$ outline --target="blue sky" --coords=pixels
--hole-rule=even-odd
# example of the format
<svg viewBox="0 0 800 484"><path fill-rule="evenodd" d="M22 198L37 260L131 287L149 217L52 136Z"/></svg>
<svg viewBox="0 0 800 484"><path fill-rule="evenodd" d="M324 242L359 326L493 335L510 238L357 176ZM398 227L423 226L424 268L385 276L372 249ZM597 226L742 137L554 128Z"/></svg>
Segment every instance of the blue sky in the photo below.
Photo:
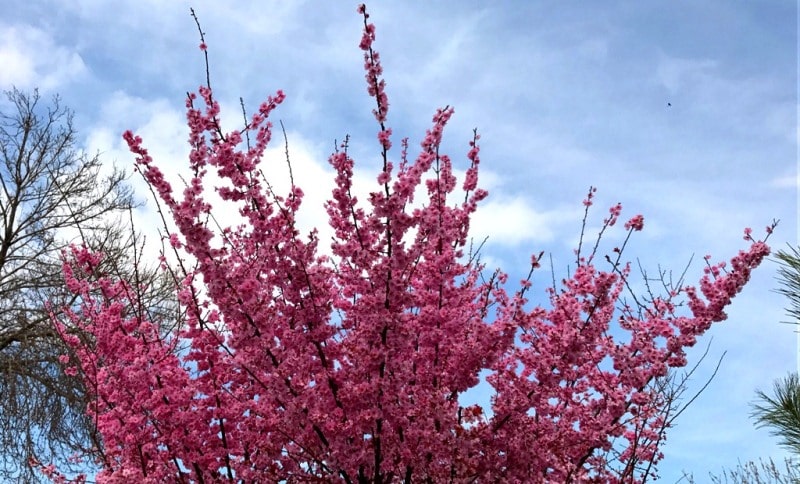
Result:
<svg viewBox="0 0 800 484"><path fill-rule="evenodd" d="M397 135L419 142L436 107L452 105L456 111L445 137L446 149L463 162L473 127L482 134L483 179L492 194L475 221L475 236L492 235L484 251L486 260L513 273L523 270L531 252L548 251L563 276L580 230L581 202L590 184L599 188L591 227L597 227L608 206L620 201L626 215L645 214L645 231L636 236L628 252L653 273L659 265L680 272L694 253L688 280L699 279L703 254L727 259L743 246L742 229L750 225L758 235L774 217L782 220L771 241L775 248L797 243L797 8L793 1L756 1L622 2L599 3L438 1L368 4L378 30L376 47L382 55L390 103L389 123ZM174 177L185 165L184 97L205 79L198 37L187 2L77 0L69 2L34 0L4 8L0 26L0 89L38 87L47 96L58 92L74 110L83 148L127 169L133 163L119 136L126 128L140 133L158 162ZM304 224L324 224L324 215L318 210L331 176L326 160L335 142L348 133L364 184L377 170L377 148L358 46L361 24L355 3L312 1L242 1L231 7L222 2L197 1L194 5L207 35L213 83L231 127L239 121L239 95L253 108L279 88L289 96L275 116L285 122L296 175L308 195ZM765 389L797 364L796 336L791 325L782 325L784 301L774 293L776 264L767 262L728 311L730 317L697 345L701 351L713 336L708 358L691 384L699 389L724 351L728 352L714 381L670 432L661 469L664 482L676 482L685 468L702 482L706 474L751 458L784 456L765 430L755 430L748 416L756 387ZM152 205L137 213L138 228L155 233ZM280 178L280 142L274 152L276 176ZM550 276L542 273L534 286L543 290ZM142 199L148 193L136 182Z"/></svg>

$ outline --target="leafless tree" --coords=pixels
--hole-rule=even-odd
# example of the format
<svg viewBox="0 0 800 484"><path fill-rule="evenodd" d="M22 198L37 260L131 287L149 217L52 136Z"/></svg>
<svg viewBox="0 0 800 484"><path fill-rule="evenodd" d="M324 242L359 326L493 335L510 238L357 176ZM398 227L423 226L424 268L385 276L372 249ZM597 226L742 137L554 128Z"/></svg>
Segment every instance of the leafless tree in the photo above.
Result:
<svg viewBox="0 0 800 484"><path fill-rule="evenodd" d="M724 469L720 475L711 473L701 482L710 482L714 484L795 484L800 482L800 469L795 461L787 458L782 462L776 462L770 459L756 461L740 462L734 470ZM693 484L697 482L691 473L684 473L683 478L677 482L684 482L688 484Z"/></svg>
<svg viewBox="0 0 800 484"><path fill-rule="evenodd" d="M123 276L140 278L153 305L165 308L170 307L167 293L159 290L157 271L146 270L140 258L139 241L124 217L132 207L132 196L123 172L104 166L98 156L90 156L78 149L72 113L55 97L50 104L42 103L38 92L27 94L15 89L6 93L7 102L0 105L0 289L0 482L31 482L39 480L32 460L70 468L69 455L101 448L95 435L93 422L85 415L85 393L80 378L65 375L58 358L67 350L52 325L50 312L71 303L61 275L61 252L72 243L84 243L104 253L107 270Z"/></svg>

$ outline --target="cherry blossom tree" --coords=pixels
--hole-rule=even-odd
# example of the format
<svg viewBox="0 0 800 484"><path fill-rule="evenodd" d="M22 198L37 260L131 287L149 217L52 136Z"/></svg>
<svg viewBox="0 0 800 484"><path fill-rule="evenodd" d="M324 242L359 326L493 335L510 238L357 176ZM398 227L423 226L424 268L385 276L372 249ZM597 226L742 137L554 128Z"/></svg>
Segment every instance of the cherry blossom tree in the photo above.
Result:
<svg viewBox="0 0 800 484"><path fill-rule="evenodd" d="M406 138L395 146L380 58L374 47L375 28L362 4L364 64L369 95L374 98L382 165L373 192L359 200L353 189L354 164L346 139L328 159L336 174L335 187L325 207L334 236L329 249L314 231L304 237L296 223L304 192L293 184L287 193L278 193L258 165L273 133L269 117L286 96L280 91L264 101L242 130L222 131L219 106L207 84L186 100L191 150L185 189L177 194L134 133L124 135L140 170L176 229L168 237L180 266L162 265L172 276L183 311L180 331L168 337L160 333L137 296L143 288L101 272L102 255L77 246L66 256L63 268L67 286L79 299L55 324L73 352L62 357L67 372L80 374L95 393L90 410L104 441L97 453L100 482L452 482L643 482L654 475L669 422L664 410L672 404L658 382L687 363L686 352L712 324L726 319L725 309L770 249L746 230L747 247L726 264L708 262L699 286L665 285L665 294L635 294L624 252L629 239L645 225L639 214L620 224L622 205L612 206L600 232L624 229L624 243L602 256L598 244L579 244L572 274L548 290L549 304L533 306L527 298L544 253L532 256L527 277L515 286L503 271L488 272L470 245L470 219L488 193L479 187L479 136L475 132L467 148L464 180L456 180L452 159L440 149L443 131L454 111L449 107L437 109L415 157ZM207 198L212 190L241 216L240 224L221 227ZM490 406L464 404L460 397L480 384L482 373L492 394ZM592 188L584 202L587 212L595 200ZM44 467L55 479L64 479L54 469ZM209 173L222 181L209 187Z"/></svg>

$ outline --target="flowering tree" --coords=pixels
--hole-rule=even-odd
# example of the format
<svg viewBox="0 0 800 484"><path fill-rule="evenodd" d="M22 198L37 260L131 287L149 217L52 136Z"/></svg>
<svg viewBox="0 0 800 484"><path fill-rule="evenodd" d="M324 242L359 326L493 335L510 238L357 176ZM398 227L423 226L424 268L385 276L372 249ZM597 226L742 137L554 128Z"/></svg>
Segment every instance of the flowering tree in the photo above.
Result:
<svg viewBox="0 0 800 484"><path fill-rule="evenodd" d="M139 169L178 228L168 239L179 257L196 265L171 269L184 316L179 333L165 338L137 299L141 287L98 272L101 255L76 247L64 261L67 287L80 298L56 324L74 353L62 357L68 371L81 373L95 397L90 409L104 442L97 455L99 481L112 482L456 482L640 482L653 475L668 422L664 412L670 401L654 382L687 363L684 351L713 323L725 319L724 309L770 249L745 231L750 247L733 258L730 266L709 263L698 287L671 287L664 296L632 294L629 283L630 266L622 261L625 243L604 258L578 249L573 275L549 291L549 307L530 307L525 297L542 254L531 258L530 272L516 291L507 291L507 276L499 270L484 278L484 268L468 249L470 218L487 192L478 187L479 150L477 133L470 140L461 198L450 158L439 150L443 131L454 110L438 109L414 159L406 139L395 152L379 55L373 48L375 29L361 5L365 28L362 39L369 96L374 97L382 164L375 190L363 201L353 195L353 165L346 140L329 160L336 173L335 188L325 207L335 236L329 252L321 250L316 232L301 237L295 220L304 193L294 184L287 194L277 194L257 166L271 138L270 114L285 98L281 91L262 104L243 130L224 133L219 124L219 107L207 85L187 99L191 177L181 195L176 194L136 135L124 133ZM206 194L210 169L223 180L214 189L222 200L237 207L243 224L217 227ZM462 404L459 397L479 383L479 372L486 372L492 396L490 408ZM644 227L641 214L623 224L628 237ZM615 205L601 230L614 228L623 208ZM595 193L592 189L584 203L588 211ZM426 197L414 204L420 186Z"/></svg>

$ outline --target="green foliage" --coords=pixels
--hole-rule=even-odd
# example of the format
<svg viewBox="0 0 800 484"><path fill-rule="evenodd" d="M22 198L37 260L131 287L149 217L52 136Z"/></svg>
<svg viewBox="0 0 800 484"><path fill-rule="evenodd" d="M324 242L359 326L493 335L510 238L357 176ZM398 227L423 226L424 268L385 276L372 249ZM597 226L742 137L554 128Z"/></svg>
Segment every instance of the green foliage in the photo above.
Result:
<svg viewBox="0 0 800 484"><path fill-rule="evenodd" d="M768 427L772 435L779 438L779 443L794 454L800 457L800 380L797 373L793 373L775 382L773 388L773 395L769 395L759 389L757 392L758 402L753 405L753 416L759 428Z"/></svg>
<svg viewBox="0 0 800 484"><path fill-rule="evenodd" d="M787 297L789 301L790 305L786 310L788 315L792 318L796 324L800 319L800 248L796 247L789 247L789 251L780 251L775 255L781 266L778 272L781 287L777 292Z"/></svg>

